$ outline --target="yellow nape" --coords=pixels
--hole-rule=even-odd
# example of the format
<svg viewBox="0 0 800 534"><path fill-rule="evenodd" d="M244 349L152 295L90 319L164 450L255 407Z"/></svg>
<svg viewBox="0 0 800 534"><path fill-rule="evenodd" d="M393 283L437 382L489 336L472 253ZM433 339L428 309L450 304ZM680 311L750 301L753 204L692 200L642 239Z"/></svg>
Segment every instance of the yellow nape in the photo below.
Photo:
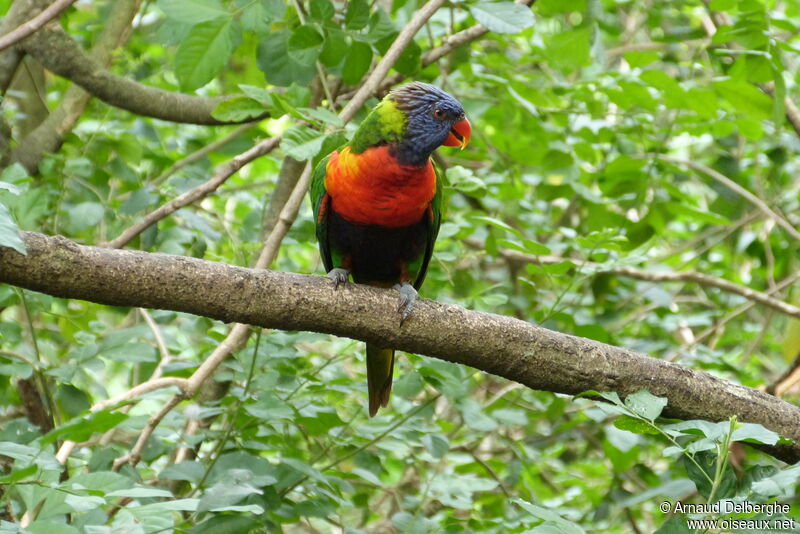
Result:
<svg viewBox="0 0 800 534"><path fill-rule="evenodd" d="M379 119L382 137L385 139L397 139L403 136L406 126L406 118L404 112L399 109L389 98L384 98L378 105L376 109Z"/></svg>

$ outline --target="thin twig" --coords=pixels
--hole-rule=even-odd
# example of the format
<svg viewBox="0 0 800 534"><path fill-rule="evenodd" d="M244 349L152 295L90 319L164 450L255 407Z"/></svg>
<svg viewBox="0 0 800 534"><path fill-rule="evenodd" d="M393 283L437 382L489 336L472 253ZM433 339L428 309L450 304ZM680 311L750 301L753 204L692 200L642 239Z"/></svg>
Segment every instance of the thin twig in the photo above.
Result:
<svg viewBox="0 0 800 534"><path fill-rule="evenodd" d="M266 240L259 257L255 265L256 269L265 269L274 261L281 243L294 221L310 184L312 171L312 163L309 161L286 202L272 231Z"/></svg>
<svg viewBox="0 0 800 534"><path fill-rule="evenodd" d="M218 167L211 179L187 191L144 216L140 221L128 228L119 236L103 245L109 248L121 248L149 227L178 210L188 205L203 199L211 194L236 172L256 158L267 154L276 148L281 140L281 136L276 136L262 141Z"/></svg>
<svg viewBox="0 0 800 534"><path fill-rule="evenodd" d="M422 56L422 66L426 67L436 62L443 57L451 53L457 48L475 40L490 32L487 28L480 24L476 25L446 37L443 39L443 43L439 46L430 50ZM385 78L381 83L377 93L380 94L403 80L406 76L400 73L396 73ZM353 97L356 93L356 90L343 93L339 96L339 100L345 100ZM528 6L533 4L535 0L515 0L517 4Z"/></svg>
<svg viewBox="0 0 800 534"><path fill-rule="evenodd" d="M721 319L717 323L700 333L695 339L693 345L696 345L702 342L724 326L724 325L738 316L750 310L756 303L754 300L743 304ZM800 279L800 273L794 273L776 284L764 293L768 296L778 292L790 286ZM678 353L676 352L666 359L670 361L677 359Z"/></svg>
<svg viewBox="0 0 800 534"><path fill-rule="evenodd" d="M168 349L158 326L148 311L142 307L137 309L142 316L153 334L161 357L158 365L150 378L150 379L160 378L163 374L164 366L171 361L172 357Z"/></svg>
<svg viewBox="0 0 800 534"><path fill-rule="evenodd" d="M601 272L652 282L690 282L717 288L723 291L741 296L749 300L771 308L787 315L800 318L800 308L775 298L766 293L743 286L737 284L728 280L693 271L666 271L656 272L646 271L627 266L604 267L600 264L581 261L579 267L597 270ZM542 265L548 265L568 261L576 262L579 260L556 256L541 256L503 249L498 253L508 260L523 263ZM483 245L479 242L474 240L467 240L467 244L475 248L483 249Z"/></svg>
<svg viewBox="0 0 800 534"><path fill-rule="evenodd" d="M90 411L95 412L126 402L146 393L170 387L177 387L184 392L187 387L187 379L176 377L160 377L162 378L153 379L146 381L115 397L98 402L91 407ZM55 457L61 464L65 464L67 460L76 446L76 442L68 440L61 445Z"/></svg>
<svg viewBox="0 0 800 534"><path fill-rule="evenodd" d="M35 32L50 21L55 18L68 7L76 1L74 0L57 0L37 15L10 32L0 37L0 51L12 46Z"/></svg>
<svg viewBox="0 0 800 534"><path fill-rule="evenodd" d="M761 199L726 176L710 167L694 161L678 159L662 155L656 155L657 159L673 164L685 166L704 174L733 191L754 205L772 219L796 240L800 242L800 232L790 223L783 217L774 211Z"/></svg>
<svg viewBox="0 0 800 534"><path fill-rule="evenodd" d="M445 0L430 0L418 11L400 32L391 46L378 64L339 115L345 123L350 121L370 96L376 93L387 74L418 31L433 15L443 4Z"/></svg>
<svg viewBox="0 0 800 534"><path fill-rule="evenodd" d="M255 127L256 123L250 123L239 126L220 139L206 145L176 162L157 177L150 181L150 186L158 186L165 180L179 170L200 160L209 154L219 149L238 137L245 132Z"/></svg>
<svg viewBox="0 0 800 534"><path fill-rule="evenodd" d="M161 421L170 411L182 401L184 397L180 395L176 395L171 398L159 411L150 418L140 434L136 443L129 453L115 459L113 463L112 470L117 471L124 465L129 462L133 465L137 464L150 436Z"/></svg>
<svg viewBox="0 0 800 534"><path fill-rule="evenodd" d="M771 386L766 389L766 391L780 397L786 392L795 386L800 380L800 354L797 355L788 371L782 376Z"/></svg>

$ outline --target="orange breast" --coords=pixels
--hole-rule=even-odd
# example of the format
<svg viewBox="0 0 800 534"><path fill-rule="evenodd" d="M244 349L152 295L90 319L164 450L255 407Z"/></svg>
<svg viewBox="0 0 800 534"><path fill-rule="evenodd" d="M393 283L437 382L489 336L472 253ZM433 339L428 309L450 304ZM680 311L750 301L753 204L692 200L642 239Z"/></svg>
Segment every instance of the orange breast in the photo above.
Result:
<svg viewBox="0 0 800 534"><path fill-rule="evenodd" d="M361 224L373 224L389 227L409 226L419 221L428 208L436 192L436 176L431 161L423 166L400 165L389 153L388 146L370 148L360 154L352 154L347 146L340 152L333 152L326 168L325 187L330 196L333 210L349 221Z"/></svg>

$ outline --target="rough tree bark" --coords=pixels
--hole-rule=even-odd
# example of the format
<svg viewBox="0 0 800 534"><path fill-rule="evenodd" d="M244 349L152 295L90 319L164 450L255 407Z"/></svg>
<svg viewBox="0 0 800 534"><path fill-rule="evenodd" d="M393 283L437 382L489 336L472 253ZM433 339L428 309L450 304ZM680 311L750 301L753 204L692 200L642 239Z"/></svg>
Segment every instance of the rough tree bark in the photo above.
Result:
<svg viewBox="0 0 800 534"><path fill-rule="evenodd" d="M543 390L575 395L586 390L615 391L622 396L644 389L670 400L664 415L685 419L725 420L735 414L740 421L758 423L793 440L800 440L800 409L771 395L675 364L617 347L560 333L509 317L467 310L462 307L420 299L411 318L400 326L395 291L350 284L336 291L328 278L236 267L221 263L179 256L82 246L64 238L32 233L22 233L28 252L25 256L11 249L0 248L0 281L60 297L82 299L103 304L167 309L202 315L228 322L237 322L288 330L307 330L374 342L381 340L399 349L464 364ZM767 448L769 453L788 462L800 461L800 446L794 445Z"/></svg>

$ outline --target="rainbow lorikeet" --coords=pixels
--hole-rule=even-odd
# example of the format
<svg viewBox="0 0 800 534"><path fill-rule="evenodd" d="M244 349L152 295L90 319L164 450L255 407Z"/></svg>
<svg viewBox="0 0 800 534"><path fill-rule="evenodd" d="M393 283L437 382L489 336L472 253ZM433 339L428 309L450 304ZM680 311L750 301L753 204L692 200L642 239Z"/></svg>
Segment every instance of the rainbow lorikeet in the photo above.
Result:
<svg viewBox="0 0 800 534"><path fill-rule="evenodd" d="M322 160L316 168L312 179L311 197L320 251L325 268L338 289L352 274L353 282L399 289L401 324L411 312L430 260L441 222L443 182L429 156L440 145L465 147L469 140L471 128L460 103L441 89L425 83L413 82L394 89L371 111L356 131L351 141ZM367 370L370 417L375 415L379 407L387 405L392 385L394 349L367 343Z"/></svg>

